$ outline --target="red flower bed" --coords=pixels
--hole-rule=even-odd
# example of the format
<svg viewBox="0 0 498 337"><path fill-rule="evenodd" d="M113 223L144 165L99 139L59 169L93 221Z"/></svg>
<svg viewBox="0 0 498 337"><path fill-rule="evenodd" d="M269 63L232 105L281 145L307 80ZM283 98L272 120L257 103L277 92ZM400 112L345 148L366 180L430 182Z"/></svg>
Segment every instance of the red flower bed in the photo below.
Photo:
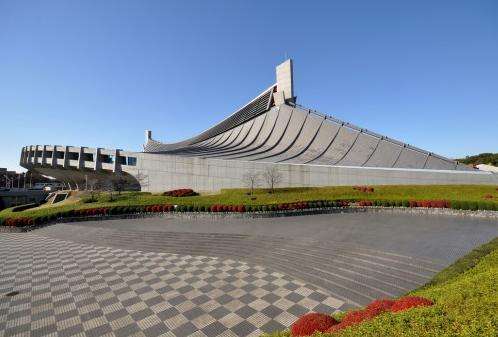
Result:
<svg viewBox="0 0 498 337"><path fill-rule="evenodd" d="M341 321L341 322L333 326L325 331L329 333L335 332L350 326L359 324L367 320L371 319L376 316L371 312L365 309L366 310L358 310L347 313Z"/></svg>
<svg viewBox="0 0 498 337"><path fill-rule="evenodd" d="M450 208L450 202L446 200L424 200L420 201L409 201L409 207L416 207L435 208Z"/></svg>
<svg viewBox="0 0 498 337"><path fill-rule="evenodd" d="M373 187L363 186L354 186L353 189L364 193L372 193L374 192L374 188Z"/></svg>
<svg viewBox="0 0 498 337"><path fill-rule="evenodd" d="M411 296L407 296L399 299L393 304L390 310L392 312L398 312L406 310L417 307L433 306L433 302L431 300L421 297Z"/></svg>
<svg viewBox="0 0 498 337"><path fill-rule="evenodd" d="M173 205L164 205L162 206L163 212L169 212L173 211L174 207Z"/></svg>
<svg viewBox="0 0 498 337"><path fill-rule="evenodd" d="M34 225L34 220L31 218L23 217L19 217L21 218L7 218L5 221L5 226L17 227L21 227L30 226Z"/></svg>
<svg viewBox="0 0 498 337"><path fill-rule="evenodd" d="M182 197L195 196L199 194L195 192L191 189L176 189L178 190L173 190L162 193L166 196L177 197Z"/></svg>
<svg viewBox="0 0 498 337"><path fill-rule="evenodd" d="M333 325L326 330L327 333L333 333L350 326L356 325L373 318L385 312L398 312L410 309L410 308L433 305L432 301L428 299L420 297L407 296L396 300L384 299L376 300L367 305L365 309L352 311L346 314L340 323Z"/></svg>
<svg viewBox="0 0 498 337"><path fill-rule="evenodd" d="M493 199L494 198L493 195L489 194L487 194L483 197L486 199Z"/></svg>
<svg viewBox="0 0 498 337"><path fill-rule="evenodd" d="M389 311L394 304L395 302L394 300L386 299L381 299L373 301L369 304L366 308L369 312L378 314L382 313L386 311Z"/></svg>
<svg viewBox="0 0 498 337"><path fill-rule="evenodd" d="M363 200L365 201L360 201L358 204L359 206L364 207L369 206L373 206L373 202L368 200Z"/></svg>
<svg viewBox="0 0 498 337"><path fill-rule="evenodd" d="M290 329L291 331L291 336L295 337L300 336L307 336L311 335L316 332L324 332L328 329L337 324L337 321L332 317L328 315L319 313L309 313L302 316L294 323L292 325Z"/></svg>

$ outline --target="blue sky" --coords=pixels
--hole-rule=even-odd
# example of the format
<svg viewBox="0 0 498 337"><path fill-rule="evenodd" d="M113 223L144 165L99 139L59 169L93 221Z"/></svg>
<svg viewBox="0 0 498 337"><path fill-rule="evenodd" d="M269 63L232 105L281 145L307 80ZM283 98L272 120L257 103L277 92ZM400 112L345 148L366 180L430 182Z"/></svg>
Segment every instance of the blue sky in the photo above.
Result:
<svg viewBox="0 0 498 337"><path fill-rule="evenodd" d="M94 146L140 150L145 129L153 129L153 137L163 141L175 141L194 135L222 119L274 82L274 67L288 55L294 59L295 91L301 104L369 129L446 156L455 157L482 152L498 152L498 1L488 1L241 1L8 1L0 0L0 166L17 170L21 146L31 144L54 144Z"/></svg>

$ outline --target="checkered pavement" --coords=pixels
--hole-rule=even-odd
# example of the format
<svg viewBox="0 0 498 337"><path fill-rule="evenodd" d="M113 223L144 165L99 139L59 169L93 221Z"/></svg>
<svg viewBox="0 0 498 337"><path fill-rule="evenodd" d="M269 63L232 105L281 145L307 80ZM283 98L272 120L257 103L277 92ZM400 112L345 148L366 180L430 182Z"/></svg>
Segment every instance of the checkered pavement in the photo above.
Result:
<svg viewBox="0 0 498 337"><path fill-rule="evenodd" d="M0 337L15 336L152 336L208 336L257 336L262 333L286 328L300 315L310 311L334 312L345 303L329 296L315 287L264 267L227 259L203 256L196 256L126 250L82 244L40 236L32 232L15 234L0 234ZM11 291L19 291L18 296L6 296Z"/></svg>

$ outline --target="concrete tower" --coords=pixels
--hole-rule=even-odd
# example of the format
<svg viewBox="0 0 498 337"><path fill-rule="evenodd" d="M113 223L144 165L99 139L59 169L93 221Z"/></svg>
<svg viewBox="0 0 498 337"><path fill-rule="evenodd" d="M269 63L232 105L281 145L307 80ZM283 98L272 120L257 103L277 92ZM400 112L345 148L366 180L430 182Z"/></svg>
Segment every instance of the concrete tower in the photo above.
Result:
<svg viewBox="0 0 498 337"><path fill-rule="evenodd" d="M293 87L293 63L291 59L288 59L276 67L276 74L277 92L275 96L275 101L277 105L282 104L282 100L295 102Z"/></svg>

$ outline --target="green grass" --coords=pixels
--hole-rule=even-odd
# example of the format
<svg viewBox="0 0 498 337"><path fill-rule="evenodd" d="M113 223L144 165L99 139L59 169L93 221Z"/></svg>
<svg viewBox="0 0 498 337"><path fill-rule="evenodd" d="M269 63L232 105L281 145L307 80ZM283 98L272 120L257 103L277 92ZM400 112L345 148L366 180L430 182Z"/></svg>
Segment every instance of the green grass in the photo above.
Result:
<svg viewBox="0 0 498 337"><path fill-rule="evenodd" d="M254 195L247 195L247 189L233 189L223 190L219 193L180 198L168 197L157 194L134 192L122 193L114 202L109 202L107 194L102 194L98 201L94 203L83 203L82 201L51 206L45 206L21 212L13 213L10 208L0 212L0 218L49 215L62 211L77 209L110 206L144 205L161 204L200 205L224 204L231 205L243 204L248 205L262 205L300 201L321 200L372 200L376 199L397 200L407 199L420 200L436 200L440 199L470 201L485 201L484 196L488 194L494 196L491 202L498 203L498 192L496 186L461 185L432 185L428 186L414 185L406 186L374 186L375 190L373 193L365 193L355 190L350 186L307 188L285 188L277 189L275 193L271 194L265 189L257 189Z"/></svg>
<svg viewBox="0 0 498 337"><path fill-rule="evenodd" d="M476 249L436 275L430 283L423 287L410 293L412 295L425 297L435 301L435 306L424 308L417 308L399 313L385 313L370 321L344 330L336 334L316 334L313 336L367 337L406 336L414 337L437 336L498 336L498 237L491 242ZM288 330L267 335L273 337L289 337Z"/></svg>

